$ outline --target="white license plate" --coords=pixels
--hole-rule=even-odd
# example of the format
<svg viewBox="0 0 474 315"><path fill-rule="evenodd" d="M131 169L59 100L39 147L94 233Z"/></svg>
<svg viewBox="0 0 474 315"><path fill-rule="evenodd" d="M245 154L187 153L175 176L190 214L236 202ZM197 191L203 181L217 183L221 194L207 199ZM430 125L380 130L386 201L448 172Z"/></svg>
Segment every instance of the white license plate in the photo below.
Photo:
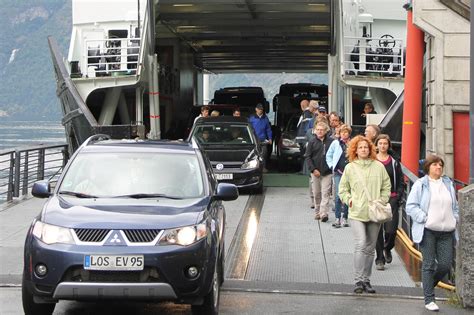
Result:
<svg viewBox="0 0 474 315"><path fill-rule="evenodd" d="M230 174L216 174L217 181L218 180L231 180L233 179L233 175L232 173Z"/></svg>
<svg viewBox="0 0 474 315"><path fill-rule="evenodd" d="M109 270L113 271L118 270L118 271L123 270L129 271L136 270L144 270L144 255L85 255L84 260L84 269L91 270Z"/></svg>

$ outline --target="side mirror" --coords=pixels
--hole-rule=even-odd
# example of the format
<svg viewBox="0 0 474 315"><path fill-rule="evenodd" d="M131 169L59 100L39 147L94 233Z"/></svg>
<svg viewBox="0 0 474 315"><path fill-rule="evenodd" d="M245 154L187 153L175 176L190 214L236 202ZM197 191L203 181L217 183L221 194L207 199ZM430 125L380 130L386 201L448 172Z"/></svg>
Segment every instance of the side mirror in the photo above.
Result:
<svg viewBox="0 0 474 315"><path fill-rule="evenodd" d="M219 200L228 201L234 200L238 198L239 194L237 187L233 184L227 183L219 183L217 187L217 191L215 195L215 198Z"/></svg>
<svg viewBox="0 0 474 315"><path fill-rule="evenodd" d="M269 102L266 100L265 99L264 106L265 113L268 113L269 111Z"/></svg>
<svg viewBox="0 0 474 315"><path fill-rule="evenodd" d="M276 112L277 112L278 96L278 94L274 96L272 103L273 107L273 111Z"/></svg>
<svg viewBox="0 0 474 315"><path fill-rule="evenodd" d="M42 180L44 181L39 181L34 183L32 189L32 194L34 197L41 198L48 198L51 194L51 189L50 182L46 180Z"/></svg>

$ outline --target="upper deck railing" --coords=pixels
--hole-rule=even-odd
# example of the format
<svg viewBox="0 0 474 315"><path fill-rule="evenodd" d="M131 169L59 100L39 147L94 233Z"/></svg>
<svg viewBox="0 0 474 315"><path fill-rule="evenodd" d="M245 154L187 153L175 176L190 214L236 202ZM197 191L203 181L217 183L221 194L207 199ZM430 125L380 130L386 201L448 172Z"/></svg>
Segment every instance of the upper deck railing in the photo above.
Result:
<svg viewBox="0 0 474 315"><path fill-rule="evenodd" d="M389 35L385 35L379 38L361 37L344 37L344 54L343 73L347 75L362 75L395 76L404 76L404 47L403 40L394 38Z"/></svg>
<svg viewBox="0 0 474 315"><path fill-rule="evenodd" d="M114 38L105 39L85 39L84 52L82 56L83 60L81 64L85 65L85 69L79 69L79 62L75 61L71 61L71 78L78 78L86 77L90 78L112 76L133 75L139 74L139 61L141 42L141 38Z"/></svg>
<svg viewBox="0 0 474 315"><path fill-rule="evenodd" d="M44 145L26 147L0 151L0 203L13 200L16 197L26 196L35 181L46 179L50 181L54 186L58 178L68 159L68 152L66 143L56 145L42 146Z"/></svg>

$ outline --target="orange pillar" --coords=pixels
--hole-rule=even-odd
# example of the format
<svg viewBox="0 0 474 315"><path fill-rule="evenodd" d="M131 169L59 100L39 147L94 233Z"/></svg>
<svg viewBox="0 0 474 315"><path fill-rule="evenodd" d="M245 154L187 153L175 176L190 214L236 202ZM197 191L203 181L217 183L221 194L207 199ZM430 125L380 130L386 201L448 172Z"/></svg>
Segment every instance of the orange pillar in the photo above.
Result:
<svg viewBox="0 0 474 315"><path fill-rule="evenodd" d="M403 114L402 139L402 152L401 156L402 162L410 171L417 175L418 171L420 146L421 107L422 99L423 58L424 50L424 33L412 23L413 14L411 6L407 7L407 39L406 58L405 81L404 87L405 91Z"/></svg>

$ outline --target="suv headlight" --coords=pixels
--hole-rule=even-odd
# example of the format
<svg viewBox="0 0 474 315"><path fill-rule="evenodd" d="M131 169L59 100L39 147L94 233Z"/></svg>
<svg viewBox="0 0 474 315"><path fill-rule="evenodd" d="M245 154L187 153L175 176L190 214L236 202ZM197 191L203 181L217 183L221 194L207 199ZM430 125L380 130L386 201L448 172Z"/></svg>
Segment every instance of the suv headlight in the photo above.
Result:
<svg viewBox="0 0 474 315"><path fill-rule="evenodd" d="M58 226L47 224L40 221L36 221L32 232L34 236L43 242L47 244L53 244L57 243L68 244L75 244L72 234L69 228L66 228Z"/></svg>
<svg viewBox="0 0 474 315"><path fill-rule="evenodd" d="M241 169L249 169L258 168L259 166L259 161L257 157L255 157L255 158L251 160L244 163L241 167Z"/></svg>
<svg viewBox="0 0 474 315"><path fill-rule="evenodd" d="M192 244L207 236L207 228L205 223L201 223L193 226L188 226L172 229L165 230L158 242L159 245L176 245L187 246Z"/></svg>

